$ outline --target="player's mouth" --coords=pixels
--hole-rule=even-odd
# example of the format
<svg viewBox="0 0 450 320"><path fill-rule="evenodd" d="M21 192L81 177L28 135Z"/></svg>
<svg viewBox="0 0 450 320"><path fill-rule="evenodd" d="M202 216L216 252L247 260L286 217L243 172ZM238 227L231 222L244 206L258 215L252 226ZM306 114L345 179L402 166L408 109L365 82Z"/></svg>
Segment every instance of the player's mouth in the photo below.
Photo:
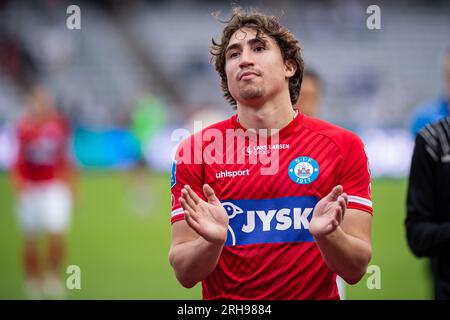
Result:
<svg viewBox="0 0 450 320"><path fill-rule="evenodd" d="M240 73L238 78L240 79L238 80L249 80L254 78L260 75L257 72L253 71L246 71L241 73Z"/></svg>

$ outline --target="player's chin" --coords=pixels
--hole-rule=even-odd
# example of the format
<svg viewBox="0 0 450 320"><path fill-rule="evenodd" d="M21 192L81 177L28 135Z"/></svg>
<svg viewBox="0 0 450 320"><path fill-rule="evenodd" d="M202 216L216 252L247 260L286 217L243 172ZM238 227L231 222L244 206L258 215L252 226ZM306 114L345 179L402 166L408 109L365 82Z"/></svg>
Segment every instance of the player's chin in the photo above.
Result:
<svg viewBox="0 0 450 320"><path fill-rule="evenodd" d="M245 88L241 88L239 91L239 96L241 101L244 101L248 103L251 102L256 102L260 100L263 96L263 90L259 87L255 85L249 85L249 86Z"/></svg>

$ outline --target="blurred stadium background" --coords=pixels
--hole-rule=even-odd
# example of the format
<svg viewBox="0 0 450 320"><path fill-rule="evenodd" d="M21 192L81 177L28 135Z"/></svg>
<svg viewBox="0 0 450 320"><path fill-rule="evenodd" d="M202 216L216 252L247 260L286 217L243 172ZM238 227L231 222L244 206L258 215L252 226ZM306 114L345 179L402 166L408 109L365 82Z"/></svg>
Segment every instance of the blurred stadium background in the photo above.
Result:
<svg viewBox="0 0 450 320"><path fill-rule="evenodd" d="M21 259L21 238L14 212L14 197L7 171L15 157L16 145L13 126L24 110L24 89L27 83L37 78L54 92L60 109L69 117L73 128L73 158L81 172L80 187L69 237L67 265L75 264L81 267L82 289L69 291L69 299L121 298L126 299L197 299L201 297L201 287L186 290L177 283L168 262L170 239L170 178L171 154L178 143L171 136L174 129L185 128L192 132L194 119L208 123L230 116L233 112L222 97L218 76L209 61L208 47L212 36L219 36L222 26L210 13L220 11L225 19L232 7L228 1L65 1L61 0L33 1L2 1L0 7L0 299L24 299ZM381 9L381 30L368 30L366 25L368 1L279 1L235 2L245 7L251 6L282 17L281 21L297 36L303 49L306 66L316 70L323 79L324 89L319 117L356 131L365 141L374 179L372 184L374 208L372 264L381 268L381 290L369 290L366 285L369 274L356 286L347 286L347 299L430 299L431 290L426 260L414 258L407 247L404 229L406 179L414 140L409 128L415 106L444 94L441 56L450 43L450 5L444 1L377 2ZM76 3L81 9L81 30L66 29L67 7ZM139 160L142 147L145 166Z"/></svg>

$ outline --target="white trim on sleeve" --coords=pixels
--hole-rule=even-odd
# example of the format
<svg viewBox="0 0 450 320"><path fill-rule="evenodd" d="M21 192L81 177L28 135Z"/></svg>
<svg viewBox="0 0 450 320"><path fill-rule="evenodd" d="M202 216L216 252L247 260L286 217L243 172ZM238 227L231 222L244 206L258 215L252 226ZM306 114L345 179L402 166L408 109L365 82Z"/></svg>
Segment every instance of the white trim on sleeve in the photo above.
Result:
<svg viewBox="0 0 450 320"><path fill-rule="evenodd" d="M351 202L361 204L369 207L372 208L372 201L368 200L368 199L356 196L348 196L348 202Z"/></svg>
<svg viewBox="0 0 450 320"><path fill-rule="evenodd" d="M179 208L177 209L172 211L171 216L174 217L178 215L183 213L184 211L184 209L183 208Z"/></svg>

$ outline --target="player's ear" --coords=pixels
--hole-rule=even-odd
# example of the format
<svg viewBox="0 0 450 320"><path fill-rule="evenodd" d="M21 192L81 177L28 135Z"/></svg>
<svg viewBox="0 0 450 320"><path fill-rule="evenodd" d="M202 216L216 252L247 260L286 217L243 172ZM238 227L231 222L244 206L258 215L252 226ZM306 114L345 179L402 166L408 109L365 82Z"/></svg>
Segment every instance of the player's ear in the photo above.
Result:
<svg viewBox="0 0 450 320"><path fill-rule="evenodd" d="M294 60L290 59L287 59L285 62L285 72L286 78L289 78L293 76L297 70L297 65Z"/></svg>

